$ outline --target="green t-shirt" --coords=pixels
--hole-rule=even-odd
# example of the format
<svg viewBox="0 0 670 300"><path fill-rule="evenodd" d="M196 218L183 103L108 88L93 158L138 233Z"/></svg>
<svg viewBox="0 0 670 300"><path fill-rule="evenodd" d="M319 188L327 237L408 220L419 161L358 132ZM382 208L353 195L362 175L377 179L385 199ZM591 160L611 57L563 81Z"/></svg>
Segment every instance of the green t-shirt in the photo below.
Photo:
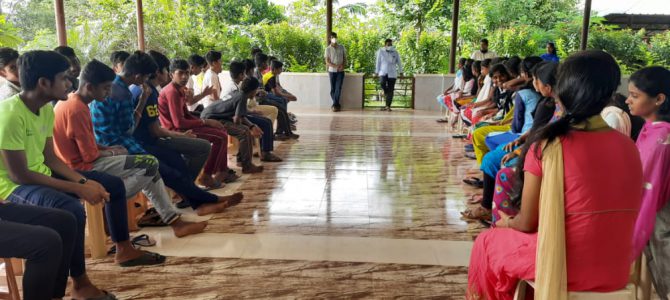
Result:
<svg viewBox="0 0 670 300"><path fill-rule="evenodd" d="M50 103L40 108L39 116L29 110L19 96L19 94L0 102L0 149L5 150L24 150L29 170L49 176L51 176L51 171L44 163L44 157L43 152L47 138L51 138L53 134L54 116L53 107ZM9 178L7 167L2 160L0 160L0 198L5 199L19 186Z"/></svg>

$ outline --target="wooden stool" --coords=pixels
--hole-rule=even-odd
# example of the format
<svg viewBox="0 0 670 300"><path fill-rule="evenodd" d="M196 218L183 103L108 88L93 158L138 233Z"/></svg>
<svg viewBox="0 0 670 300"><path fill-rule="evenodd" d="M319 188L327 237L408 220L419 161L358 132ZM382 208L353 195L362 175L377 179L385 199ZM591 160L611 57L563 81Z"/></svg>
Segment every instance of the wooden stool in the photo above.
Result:
<svg viewBox="0 0 670 300"><path fill-rule="evenodd" d="M636 300L635 291L635 286L632 284L628 284L624 289L616 291L603 293L597 292L568 292L568 299L573 300ZM524 300L529 286L534 289L534 282L522 280L517 286L515 293L514 300Z"/></svg>
<svg viewBox="0 0 670 300"><path fill-rule="evenodd" d="M3 258L5 267L6 279L8 288L8 292L0 292L0 299L17 300L21 299L19 292L18 283L17 285L16 276L19 275L15 271L14 263L16 263L16 259L7 258ZM19 266L22 266L19 259Z"/></svg>
<svg viewBox="0 0 670 300"><path fill-rule="evenodd" d="M128 225L129 231L134 232L140 229L137 224L137 222L144 213L148 208L148 200L143 193L138 193L132 198L127 201Z"/></svg>
<svg viewBox="0 0 670 300"><path fill-rule="evenodd" d="M228 137L228 155L234 155L238 153L239 149L239 140L236 138L230 135Z"/></svg>
<svg viewBox="0 0 670 300"><path fill-rule="evenodd" d="M104 227L103 204L92 205L88 202L84 201L87 218L87 234L85 240L91 252L91 257L96 259L105 257L107 255L106 242L107 236Z"/></svg>

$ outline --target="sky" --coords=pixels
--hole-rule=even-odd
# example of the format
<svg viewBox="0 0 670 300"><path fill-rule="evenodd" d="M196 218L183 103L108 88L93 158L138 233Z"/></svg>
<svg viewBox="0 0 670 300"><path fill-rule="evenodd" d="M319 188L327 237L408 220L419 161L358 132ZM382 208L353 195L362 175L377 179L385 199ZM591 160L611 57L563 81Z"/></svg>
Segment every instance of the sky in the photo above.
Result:
<svg viewBox="0 0 670 300"><path fill-rule="evenodd" d="M597 11L599 15L603 16L610 13L650 14L670 14L670 0L592 0L592 10ZM344 5L356 3L364 3L372 5L377 1L375 0L339 0L339 5ZM287 5L294 0L269 0L271 2L282 5ZM583 0L581 0L580 7L583 7Z"/></svg>

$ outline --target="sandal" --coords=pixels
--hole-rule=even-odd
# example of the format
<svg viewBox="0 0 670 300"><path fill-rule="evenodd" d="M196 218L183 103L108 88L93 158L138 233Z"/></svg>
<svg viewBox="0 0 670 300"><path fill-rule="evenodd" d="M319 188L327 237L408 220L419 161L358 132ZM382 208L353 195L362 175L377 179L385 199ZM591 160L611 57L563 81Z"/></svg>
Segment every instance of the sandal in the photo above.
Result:
<svg viewBox="0 0 670 300"><path fill-rule="evenodd" d="M156 253L145 251L143 253L140 257L123 262L118 264L122 267L126 267L145 266L156 265L164 263L166 259L166 257Z"/></svg>
<svg viewBox="0 0 670 300"><path fill-rule="evenodd" d="M143 234L138 236L131 239L131 244L132 244L134 248L138 249L142 247L151 247L156 245L156 241L152 239L146 234ZM108 251L107 254L108 255L116 254L117 248L116 250L116 245L112 245Z"/></svg>
<svg viewBox="0 0 670 300"><path fill-rule="evenodd" d="M483 188L483 182L481 179L474 177L470 177L462 180L464 181L463 182L469 185L479 188Z"/></svg>
<svg viewBox="0 0 670 300"><path fill-rule="evenodd" d="M462 218L468 219L471 220L490 220L492 215L491 216L491 211L488 210L480 206L477 207L472 209L468 209L462 212L461 211Z"/></svg>
<svg viewBox="0 0 670 300"><path fill-rule="evenodd" d="M146 211L144 215L139 219L137 225L140 227L160 227L169 225L164 222L163 221L158 213L155 208L150 208L150 209Z"/></svg>
<svg viewBox="0 0 670 300"><path fill-rule="evenodd" d="M140 235L135 237L131 239L131 243L135 246L142 247L151 247L156 245L156 241L149 237L150 236L146 234L142 234Z"/></svg>

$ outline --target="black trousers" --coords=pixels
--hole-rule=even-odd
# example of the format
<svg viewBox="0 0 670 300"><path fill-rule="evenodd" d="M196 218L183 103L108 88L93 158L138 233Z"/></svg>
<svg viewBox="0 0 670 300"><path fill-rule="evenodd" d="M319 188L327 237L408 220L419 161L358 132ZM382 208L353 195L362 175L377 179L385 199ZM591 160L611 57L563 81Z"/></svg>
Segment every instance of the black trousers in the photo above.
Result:
<svg viewBox="0 0 670 300"><path fill-rule="evenodd" d="M396 78L390 78L386 75L380 77L380 83L381 87L385 94L385 98L386 104L387 107L391 107L391 106L393 99L396 80Z"/></svg>
<svg viewBox="0 0 670 300"><path fill-rule="evenodd" d="M77 223L73 214L64 210L59 209L9 203L0 203L0 257L7 258L21 258L26 259L23 280L23 300L38 300L60 298L64 297L77 229Z"/></svg>

